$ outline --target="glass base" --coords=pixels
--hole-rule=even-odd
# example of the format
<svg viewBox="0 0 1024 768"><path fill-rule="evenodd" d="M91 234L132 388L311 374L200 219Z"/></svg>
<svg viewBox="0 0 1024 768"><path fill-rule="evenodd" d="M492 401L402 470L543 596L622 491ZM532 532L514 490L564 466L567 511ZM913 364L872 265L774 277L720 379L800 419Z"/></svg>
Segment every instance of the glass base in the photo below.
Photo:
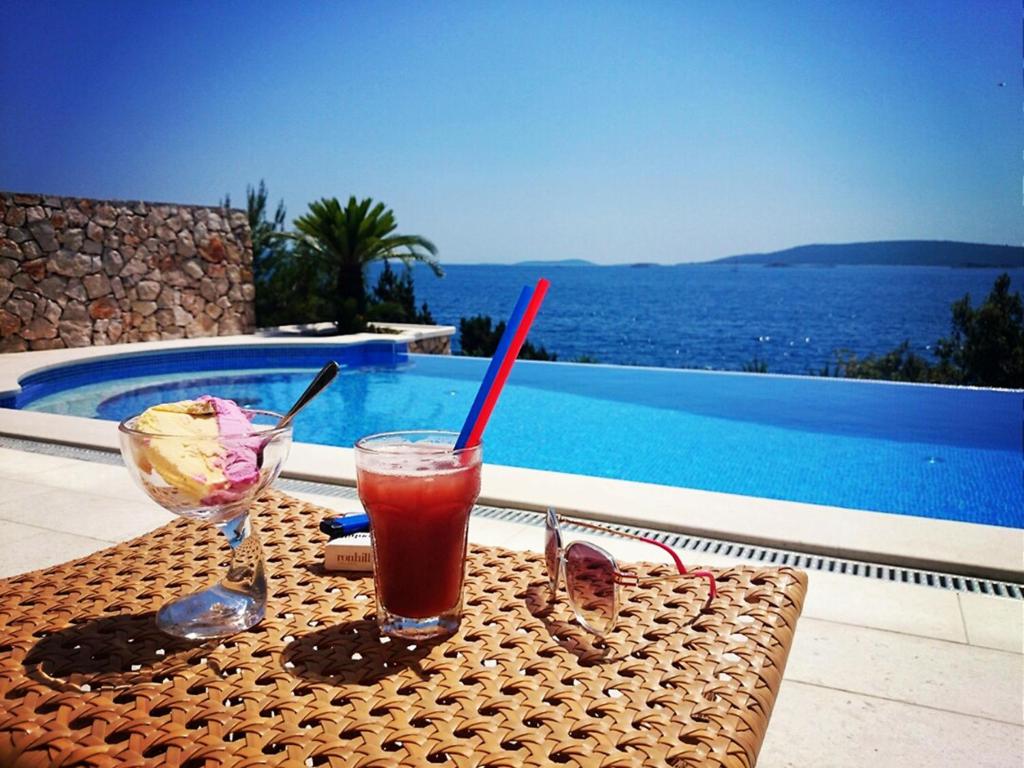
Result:
<svg viewBox="0 0 1024 768"><path fill-rule="evenodd" d="M265 597L258 599L251 595L226 589L219 584L206 589L183 597L166 604L157 612L156 623L161 630L173 636L189 639L204 639L228 636L258 624L264 618L266 603Z"/></svg>
<svg viewBox="0 0 1024 768"><path fill-rule="evenodd" d="M399 616L384 609L378 608L378 625L380 634L406 640L421 641L449 636L458 631L461 620L461 611L455 610L438 616L423 618L411 618Z"/></svg>

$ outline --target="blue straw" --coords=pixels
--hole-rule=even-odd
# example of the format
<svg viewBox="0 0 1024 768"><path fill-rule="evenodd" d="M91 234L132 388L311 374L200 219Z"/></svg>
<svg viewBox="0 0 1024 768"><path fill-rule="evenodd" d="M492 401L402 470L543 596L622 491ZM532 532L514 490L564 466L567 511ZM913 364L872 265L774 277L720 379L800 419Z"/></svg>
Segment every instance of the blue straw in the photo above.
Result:
<svg viewBox="0 0 1024 768"><path fill-rule="evenodd" d="M464 448L490 389L500 367L501 363L528 306L532 295L532 287L524 286L484 377L455 445L455 451Z"/></svg>

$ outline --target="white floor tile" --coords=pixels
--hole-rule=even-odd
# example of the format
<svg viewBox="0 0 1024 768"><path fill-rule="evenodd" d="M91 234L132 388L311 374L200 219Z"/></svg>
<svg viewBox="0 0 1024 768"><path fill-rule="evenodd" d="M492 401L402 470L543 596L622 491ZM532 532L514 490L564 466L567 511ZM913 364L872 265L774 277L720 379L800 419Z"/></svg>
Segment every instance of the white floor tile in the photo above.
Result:
<svg viewBox="0 0 1024 768"><path fill-rule="evenodd" d="M2 563L5 555L15 548L16 544L23 539L35 536L41 532L38 527L0 519L0 552L0 563Z"/></svg>
<svg viewBox="0 0 1024 768"><path fill-rule="evenodd" d="M1024 601L969 593L958 593L959 600L969 642L974 645L1020 653L1024 653Z"/></svg>
<svg viewBox="0 0 1024 768"><path fill-rule="evenodd" d="M0 447L0 477L10 477L30 481L34 474L59 468L74 461L67 458L32 452L15 450L10 448Z"/></svg>
<svg viewBox="0 0 1024 768"><path fill-rule="evenodd" d="M116 496L130 501L148 498L143 490L136 484L123 466L93 462L74 460L63 466L38 473L33 479L35 482L57 488L72 489L82 492L108 496Z"/></svg>
<svg viewBox="0 0 1024 768"><path fill-rule="evenodd" d="M808 571L809 584L803 613L805 617L822 619L958 642L967 642L956 592L924 586L896 583L855 576L815 571Z"/></svg>
<svg viewBox="0 0 1024 768"><path fill-rule="evenodd" d="M495 520L487 518L471 517L469 527L469 539L472 543L488 546L497 546L515 550L527 550L536 549L533 539L537 534L537 530L531 527L507 521Z"/></svg>
<svg viewBox="0 0 1024 768"><path fill-rule="evenodd" d="M293 492L289 491L288 495L335 512L339 514L350 514L363 512L363 508L358 499L350 499L303 492Z"/></svg>
<svg viewBox="0 0 1024 768"><path fill-rule="evenodd" d="M859 695L844 691L801 684L787 679L782 686L757 765L761 768L807 768L812 765L827 768L916 768L923 765L932 768L1004 768L1021 765L1021 756L1024 752L1024 729L1018 724L1009 724Z"/></svg>
<svg viewBox="0 0 1024 768"><path fill-rule="evenodd" d="M103 496L55 488L46 488L46 492L18 502L0 501L0 519L78 535L99 538L111 541L122 541L139 536L171 521L175 517L139 492L137 500L128 500L113 496Z"/></svg>
<svg viewBox="0 0 1024 768"><path fill-rule="evenodd" d="M1024 656L962 644L806 618L801 618L786 670L786 679L837 688L853 692L1018 724L1024 720Z"/></svg>
<svg viewBox="0 0 1024 768"><path fill-rule="evenodd" d="M44 531L37 528L32 528L33 533L18 540L15 546L7 546L0 548L0 579L34 570L40 569L79 558L111 546L110 542L97 539L54 531ZM6 523L5 527L14 524Z"/></svg>
<svg viewBox="0 0 1024 768"><path fill-rule="evenodd" d="M39 483L26 481L0 476L0 499L10 502L19 502L53 490L53 488Z"/></svg>

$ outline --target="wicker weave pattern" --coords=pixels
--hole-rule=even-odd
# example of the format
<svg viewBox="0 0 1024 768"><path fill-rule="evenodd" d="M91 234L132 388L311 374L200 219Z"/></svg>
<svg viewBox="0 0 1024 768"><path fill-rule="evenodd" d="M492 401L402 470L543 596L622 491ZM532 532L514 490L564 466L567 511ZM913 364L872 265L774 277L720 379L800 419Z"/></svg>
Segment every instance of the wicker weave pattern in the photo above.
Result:
<svg viewBox="0 0 1024 768"><path fill-rule="evenodd" d="M166 600L203 585L227 562L226 550L213 529L180 519L149 535L82 559L0 583L0 766L86 765L91 766L180 765L210 768L268 765L392 766L397 765L753 766L779 686L806 588L805 575L794 570L744 567L719 572L720 599L702 614L703 588L698 579L627 590L619 626L601 648L572 623L563 597L547 612L542 556L474 546L470 554L464 624L456 637L421 648L381 641L375 630L372 578L323 573L318 563L320 509L277 493L266 493L254 509L267 554L271 596L267 618L259 627L219 643L197 645L169 639L153 627L152 612ZM641 566L643 573L663 573L662 566Z"/></svg>

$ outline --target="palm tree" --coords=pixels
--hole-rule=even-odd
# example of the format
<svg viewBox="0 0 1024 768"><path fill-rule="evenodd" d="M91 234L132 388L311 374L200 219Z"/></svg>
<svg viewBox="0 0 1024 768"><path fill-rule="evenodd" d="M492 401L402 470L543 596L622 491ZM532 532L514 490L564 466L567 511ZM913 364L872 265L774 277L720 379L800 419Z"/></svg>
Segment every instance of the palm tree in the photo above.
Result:
<svg viewBox="0 0 1024 768"><path fill-rule="evenodd" d="M362 331L367 306L366 267L372 261L400 258L407 266L416 261L424 262L439 276L443 274L435 258L438 249L423 236L394 234L396 226L394 213L382 203L375 203L369 198L359 201L352 195L344 209L336 198L325 198L310 204L308 213L294 221L295 231L289 236L305 245L310 257L317 260L319 268L334 274L336 290L335 315L338 332Z"/></svg>

